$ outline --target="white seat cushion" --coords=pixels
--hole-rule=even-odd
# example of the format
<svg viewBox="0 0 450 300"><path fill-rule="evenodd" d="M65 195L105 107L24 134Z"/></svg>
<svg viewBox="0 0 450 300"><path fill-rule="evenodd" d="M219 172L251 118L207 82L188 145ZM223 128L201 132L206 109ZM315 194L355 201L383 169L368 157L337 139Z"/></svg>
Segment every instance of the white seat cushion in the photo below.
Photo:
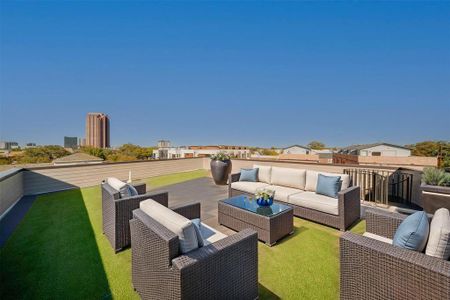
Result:
<svg viewBox="0 0 450 300"><path fill-rule="evenodd" d="M300 169L286 168L276 167L272 167L271 180L271 184L281 186L290 187L303 190L305 189L306 177L306 170Z"/></svg>
<svg viewBox="0 0 450 300"><path fill-rule="evenodd" d="M233 182L231 185L232 188L237 190L252 194L255 194L256 190L262 188L269 186L268 184L261 182L249 182L239 181L237 182Z"/></svg>
<svg viewBox="0 0 450 300"><path fill-rule="evenodd" d="M177 235L179 239L180 245L180 250L183 254L196 249L199 247L199 244L193 222L181 215L162 205L151 199L140 202L140 209L149 216L162 225Z"/></svg>
<svg viewBox="0 0 450 300"><path fill-rule="evenodd" d="M382 236L367 232L366 231L363 235L363 236L371 238L385 243L392 244L393 242L393 240Z"/></svg>
<svg viewBox="0 0 450 300"><path fill-rule="evenodd" d="M431 256L436 257L444 260L448 260L450 256L450 217L449 210L445 208L440 208L435 212L431 222L429 236L425 254Z"/></svg>
<svg viewBox="0 0 450 300"><path fill-rule="evenodd" d="M306 173L306 181L305 190L315 192L316 190L318 178L318 174L321 174L327 176L340 176L342 184L341 185L341 191L347 189L349 186L350 182L350 178L348 174L329 173L307 170Z"/></svg>
<svg viewBox="0 0 450 300"><path fill-rule="evenodd" d="M113 188L117 191L121 191L119 190L124 187L127 183L122 181L118 179L113 177L110 177L106 179L106 182Z"/></svg>
<svg viewBox="0 0 450 300"><path fill-rule="evenodd" d="M192 220L191 220L194 224L198 226L201 235L203 239L203 242L204 246L211 244L224 238L228 236L200 221L200 219L194 219Z"/></svg>
<svg viewBox="0 0 450 300"><path fill-rule="evenodd" d="M295 194L305 192L303 191L298 189L287 187L275 185L271 185L266 187L268 189L273 190L275 191L274 198L274 199L279 201L288 202L288 199L290 195L294 195Z"/></svg>
<svg viewBox="0 0 450 300"><path fill-rule="evenodd" d="M269 184L271 183L271 172L272 168L271 166L255 165L254 164L253 168L258 168L258 180L259 182L263 182Z"/></svg>
<svg viewBox="0 0 450 300"><path fill-rule="evenodd" d="M305 192L292 195L288 197L288 203L312 209L326 213L335 215L339 215L338 206L338 199L333 198L315 193L316 192Z"/></svg>

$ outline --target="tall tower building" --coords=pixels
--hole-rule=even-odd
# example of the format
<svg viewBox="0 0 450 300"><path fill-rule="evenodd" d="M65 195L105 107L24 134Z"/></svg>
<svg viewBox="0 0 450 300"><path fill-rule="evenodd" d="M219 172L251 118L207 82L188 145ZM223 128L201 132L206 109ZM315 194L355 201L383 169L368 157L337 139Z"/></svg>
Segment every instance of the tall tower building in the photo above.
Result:
<svg viewBox="0 0 450 300"><path fill-rule="evenodd" d="M86 119L86 146L89 146L99 148L110 148L110 123L109 118L106 114L100 113L88 113Z"/></svg>

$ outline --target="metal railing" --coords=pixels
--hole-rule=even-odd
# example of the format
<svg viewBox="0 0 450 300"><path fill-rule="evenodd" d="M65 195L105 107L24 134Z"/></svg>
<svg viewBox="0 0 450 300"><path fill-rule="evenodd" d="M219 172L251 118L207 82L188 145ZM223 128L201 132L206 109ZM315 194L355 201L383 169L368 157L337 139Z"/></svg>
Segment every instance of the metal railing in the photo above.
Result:
<svg viewBox="0 0 450 300"><path fill-rule="evenodd" d="M411 204L412 184L413 175L409 173L404 173L399 170L394 172L385 170L361 169L344 169L344 174L349 174L352 184L355 185L360 186L361 192L361 199L379 204L387 205L391 202L403 204L408 206Z"/></svg>

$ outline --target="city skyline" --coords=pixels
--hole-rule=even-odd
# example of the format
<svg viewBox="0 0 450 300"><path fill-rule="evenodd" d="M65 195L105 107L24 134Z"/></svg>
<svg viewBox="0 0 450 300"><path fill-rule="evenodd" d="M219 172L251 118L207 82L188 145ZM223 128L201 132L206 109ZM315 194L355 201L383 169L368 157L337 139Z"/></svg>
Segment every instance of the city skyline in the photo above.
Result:
<svg viewBox="0 0 450 300"><path fill-rule="evenodd" d="M125 6L112 3L106 7L99 3L56 3L50 7L41 3L1 2L0 139L17 141L22 144L31 141L41 144L61 144L63 136L84 136L82 121L87 111L105 111L114 121L111 127L111 146L117 146L128 142L141 145L153 145L161 138L169 139L178 145L193 144L234 144L264 146L284 146L318 140L332 146L343 146L384 141L403 145L425 140L448 140L450 97L450 41L447 36L450 29L448 15L449 3L307 3L207 4L135 3ZM79 25L80 16L86 21ZM25 18L33 18L32 24Z"/></svg>

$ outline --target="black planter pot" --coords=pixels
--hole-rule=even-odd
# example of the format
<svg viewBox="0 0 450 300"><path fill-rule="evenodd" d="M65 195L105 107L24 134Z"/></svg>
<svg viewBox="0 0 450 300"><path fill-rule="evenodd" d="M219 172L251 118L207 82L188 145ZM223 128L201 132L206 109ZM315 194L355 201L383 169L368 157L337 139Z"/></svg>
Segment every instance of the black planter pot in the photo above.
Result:
<svg viewBox="0 0 450 300"><path fill-rule="evenodd" d="M433 214L438 209L443 207L450 210L450 187L439 186L435 186L423 184L421 185L422 197L422 205L424 210L428 213Z"/></svg>
<svg viewBox="0 0 450 300"><path fill-rule="evenodd" d="M226 185L227 183L228 177L231 172L232 167L232 163L231 160L219 161L221 160L211 160L210 166L211 168L212 178L213 176L214 182L218 185Z"/></svg>

